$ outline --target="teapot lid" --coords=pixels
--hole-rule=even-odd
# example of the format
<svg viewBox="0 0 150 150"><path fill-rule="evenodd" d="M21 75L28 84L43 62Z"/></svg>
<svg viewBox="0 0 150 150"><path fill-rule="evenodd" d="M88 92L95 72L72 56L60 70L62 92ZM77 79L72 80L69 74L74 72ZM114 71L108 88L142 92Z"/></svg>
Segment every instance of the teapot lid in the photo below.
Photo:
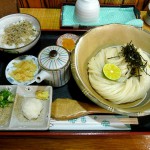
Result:
<svg viewBox="0 0 150 150"><path fill-rule="evenodd" d="M45 48L39 53L38 60L40 65L43 69L50 70L56 70L60 69L64 67L68 64L70 60L70 56L67 50L62 47L58 46L54 46L56 45L52 46L49 46Z"/></svg>

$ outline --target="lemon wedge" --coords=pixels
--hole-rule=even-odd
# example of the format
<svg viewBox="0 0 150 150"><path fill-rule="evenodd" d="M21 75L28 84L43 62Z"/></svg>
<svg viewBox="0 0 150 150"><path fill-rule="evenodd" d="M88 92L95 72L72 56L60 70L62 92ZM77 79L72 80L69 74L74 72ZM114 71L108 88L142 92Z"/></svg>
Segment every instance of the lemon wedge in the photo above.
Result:
<svg viewBox="0 0 150 150"><path fill-rule="evenodd" d="M105 64L103 68L103 72L106 77L111 80L118 80L121 76L121 69L117 66L114 64Z"/></svg>

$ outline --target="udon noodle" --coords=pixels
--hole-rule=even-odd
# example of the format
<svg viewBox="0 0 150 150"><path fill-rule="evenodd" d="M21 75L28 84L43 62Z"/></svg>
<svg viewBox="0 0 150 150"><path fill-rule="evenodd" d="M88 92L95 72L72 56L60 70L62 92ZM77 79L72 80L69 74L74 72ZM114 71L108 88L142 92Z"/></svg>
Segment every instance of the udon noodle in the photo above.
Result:
<svg viewBox="0 0 150 150"><path fill-rule="evenodd" d="M134 76L130 77L128 65L123 56L121 57L117 57L121 50L121 46L118 46L114 47L109 47L101 50L96 56L91 58L88 65L89 80L92 86L98 94L99 94L104 98L114 103L118 104L132 102L139 99L143 98L146 94L150 87L150 75L149 77L150 71L150 59L146 53L142 50L140 48L136 50L139 52L139 53L147 62L146 68L145 68L148 74L146 74L144 71L140 70L140 78ZM103 72L103 68L106 63L109 63L117 65L121 70L121 76L118 80L114 81L108 79L104 76ZM111 57L115 57L111 59L109 59Z"/></svg>

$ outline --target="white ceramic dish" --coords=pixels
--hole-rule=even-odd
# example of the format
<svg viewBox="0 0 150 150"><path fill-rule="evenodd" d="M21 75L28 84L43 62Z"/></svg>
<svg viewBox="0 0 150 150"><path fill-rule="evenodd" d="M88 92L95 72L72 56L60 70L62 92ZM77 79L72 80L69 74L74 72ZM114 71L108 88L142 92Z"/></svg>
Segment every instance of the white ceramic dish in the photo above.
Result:
<svg viewBox="0 0 150 150"><path fill-rule="evenodd" d="M73 52L72 51L75 47L75 45L77 41L79 38L80 37L74 34L68 33L62 35L57 39L56 44L56 45L61 46L68 50L69 52ZM72 48L68 48L68 46L70 41L69 40L73 40L74 44L74 47ZM66 40L67 44L66 42L64 46L63 43L63 41L64 39L68 39L68 42ZM69 45L69 47L70 47L70 46Z"/></svg>
<svg viewBox="0 0 150 150"><path fill-rule="evenodd" d="M16 58L9 62L9 63L6 68L5 73L5 75L7 79L11 84L18 85L29 85L35 82L35 78L38 73L40 68L38 64L38 61L36 57L31 55L22 55L24 56L20 56ZM18 63L22 61L26 61L24 60L31 60L36 64L37 68L37 70L35 71L33 80L22 82L20 82L16 80L11 76L10 75L11 72L17 68L14 67L14 63Z"/></svg>
<svg viewBox="0 0 150 150"><path fill-rule="evenodd" d="M16 96L12 113L9 126L6 128L4 129L9 130L46 130L49 128L51 112L52 94L52 87L50 86L17 86ZM30 97L35 98L35 93L37 90L48 91L49 95L49 99L47 100L39 100L42 102L43 106L43 108L40 114L37 119L31 120L26 119L23 114L22 112L21 105L25 97L25 99L26 99Z"/></svg>
<svg viewBox="0 0 150 150"><path fill-rule="evenodd" d="M1 108L0 106L0 130L7 129L8 129L10 121L11 116L14 103L10 103L8 107ZM17 86L15 85L0 85L0 91L2 91L4 89L8 90L13 94L15 95L16 93Z"/></svg>

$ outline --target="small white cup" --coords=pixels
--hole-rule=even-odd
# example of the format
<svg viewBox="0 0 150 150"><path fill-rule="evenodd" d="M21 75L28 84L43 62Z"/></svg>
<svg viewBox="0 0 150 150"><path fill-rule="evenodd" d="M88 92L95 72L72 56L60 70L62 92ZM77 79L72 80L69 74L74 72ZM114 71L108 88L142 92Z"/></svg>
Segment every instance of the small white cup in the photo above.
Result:
<svg viewBox="0 0 150 150"><path fill-rule="evenodd" d="M88 23L97 22L99 18L100 9L100 5L99 0L77 0L75 6L75 8L74 17L77 22L81 22Z"/></svg>
<svg viewBox="0 0 150 150"><path fill-rule="evenodd" d="M150 4L149 2L147 13L144 19L145 23L150 26Z"/></svg>

